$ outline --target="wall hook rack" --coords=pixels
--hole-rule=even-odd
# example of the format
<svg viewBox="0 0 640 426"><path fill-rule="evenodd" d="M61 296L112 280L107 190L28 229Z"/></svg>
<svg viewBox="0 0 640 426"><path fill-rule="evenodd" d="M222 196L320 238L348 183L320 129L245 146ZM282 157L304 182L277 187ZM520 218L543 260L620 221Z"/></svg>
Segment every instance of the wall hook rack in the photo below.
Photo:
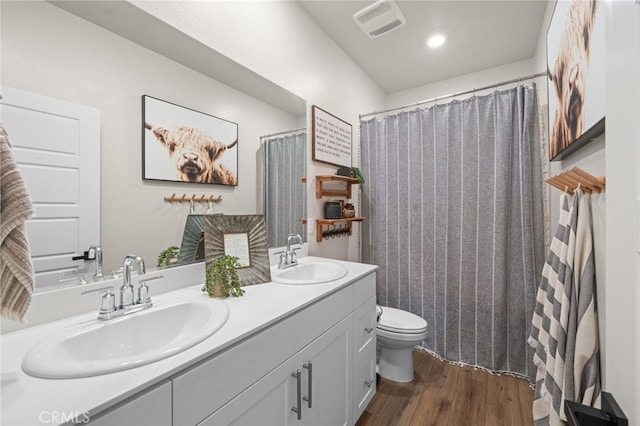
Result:
<svg viewBox="0 0 640 426"><path fill-rule="evenodd" d="M585 192L590 193L594 192L599 193L605 190L606 184L606 178L603 176L596 177L586 172L578 167L573 167L572 169L566 170L559 174L545 180L546 182L555 187L571 195L579 188L583 189Z"/></svg>
<svg viewBox="0 0 640 426"><path fill-rule="evenodd" d="M175 202L180 203L184 203L188 202L193 203L206 203L219 202L223 199L221 195L215 196L210 196L202 195L198 196L194 194L190 197L185 194L183 194L180 196L174 193L170 196L165 196L164 201L171 203Z"/></svg>

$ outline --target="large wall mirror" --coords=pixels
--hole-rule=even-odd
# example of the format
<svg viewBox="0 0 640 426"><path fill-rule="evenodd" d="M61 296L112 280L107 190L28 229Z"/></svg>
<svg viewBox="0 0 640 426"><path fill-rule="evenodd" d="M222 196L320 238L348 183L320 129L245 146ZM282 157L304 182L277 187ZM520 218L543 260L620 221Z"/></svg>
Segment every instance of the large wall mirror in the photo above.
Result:
<svg viewBox="0 0 640 426"><path fill-rule="evenodd" d="M268 228L269 246L281 246L281 239L292 233L306 234L302 220L306 215L306 188L302 181L306 160L306 101L236 63L207 46L167 25L128 2L104 2L88 1L52 2L10 2L3 6L2 39L3 84L61 99L70 99L101 111L101 192L100 242L105 262L105 272L116 269L125 255L133 253L143 256L149 270L155 266L157 255L170 244L181 245L186 227L191 244L199 240L193 229L200 221L189 220L189 207L170 206L162 201L162 196L177 192L222 195L222 202L213 209L215 214L266 214L274 229ZM197 184L174 184L142 182L140 170L141 94L155 95L175 102L182 84L197 97L197 108L217 116L234 115L232 121L239 123L239 182L236 188ZM54 275L45 283L36 282L36 292L61 288ZM292 195L289 199L282 198L285 180L290 180ZM82 55L92 45L96 51L104 50L102 56ZM287 174L278 175L278 185L272 185L273 171L283 172L286 164ZM81 270L88 270L87 277L91 281L93 264L86 261ZM199 261L197 254L195 259L182 257L180 263ZM207 110L209 97L214 110ZM80 254L89 247L76 247ZM51 40L43 34L54 34ZM270 148L264 151L267 139Z"/></svg>

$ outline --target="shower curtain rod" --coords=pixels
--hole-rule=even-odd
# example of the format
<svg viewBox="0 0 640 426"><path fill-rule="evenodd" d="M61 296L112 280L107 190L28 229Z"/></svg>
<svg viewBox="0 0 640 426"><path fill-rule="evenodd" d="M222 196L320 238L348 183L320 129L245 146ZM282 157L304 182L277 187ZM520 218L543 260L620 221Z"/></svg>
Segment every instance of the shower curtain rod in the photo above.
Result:
<svg viewBox="0 0 640 426"><path fill-rule="evenodd" d="M383 110L358 115L360 119L370 116L394 111L417 106L428 103L457 96L464 95L492 88L496 88L503 85L515 83L547 75L547 72L540 72L535 74L523 77L513 79L478 88L475 88L461 92L457 92L420 101L415 103Z"/></svg>
<svg viewBox="0 0 640 426"><path fill-rule="evenodd" d="M301 128L297 129L275 133L262 136L260 136L260 139L271 137L288 134L291 134L305 130L306 132L306 128Z"/></svg>

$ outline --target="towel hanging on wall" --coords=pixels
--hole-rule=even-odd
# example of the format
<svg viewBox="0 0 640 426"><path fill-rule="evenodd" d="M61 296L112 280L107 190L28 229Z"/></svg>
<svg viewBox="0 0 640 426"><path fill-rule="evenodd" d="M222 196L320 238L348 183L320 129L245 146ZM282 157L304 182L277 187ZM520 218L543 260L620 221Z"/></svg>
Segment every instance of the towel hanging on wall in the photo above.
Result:
<svg viewBox="0 0 640 426"><path fill-rule="evenodd" d="M587 197L580 189L572 196L562 194L560 218L556 234L552 242L537 293L536 306L532 320L532 328L529 344L535 349L534 362L537 367L533 413L535 424L562 425L565 420L564 401L569 400L600 409L600 397L601 391L597 315L595 293L595 267L591 226L591 216Z"/></svg>
<svg viewBox="0 0 640 426"><path fill-rule="evenodd" d="M11 319L22 321L31 301L34 279L32 263L30 256L25 223L33 213L33 208L21 176L15 162L4 126L0 122L0 315Z"/></svg>

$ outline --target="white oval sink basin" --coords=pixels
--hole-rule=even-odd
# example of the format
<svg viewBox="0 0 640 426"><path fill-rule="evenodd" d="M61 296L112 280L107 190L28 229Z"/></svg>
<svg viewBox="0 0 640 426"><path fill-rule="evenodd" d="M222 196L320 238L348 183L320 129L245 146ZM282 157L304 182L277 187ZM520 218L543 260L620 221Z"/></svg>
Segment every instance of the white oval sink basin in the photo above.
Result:
<svg viewBox="0 0 640 426"><path fill-rule="evenodd" d="M55 379L88 377L120 371L141 366L169 357L185 350L199 343L212 335L224 325L229 316L229 310L225 303L216 299L207 299L179 302L165 306L155 306L143 311L107 321L93 321L66 329L42 340L33 346L23 359L22 368L26 373L38 377Z"/></svg>
<svg viewBox="0 0 640 426"><path fill-rule="evenodd" d="M276 267L271 279L275 283L295 285L314 284L324 283L336 280L342 278L347 275L347 270L344 266L337 263L325 261L313 261L306 263L299 263L298 265L290 267L286 269L278 269Z"/></svg>

